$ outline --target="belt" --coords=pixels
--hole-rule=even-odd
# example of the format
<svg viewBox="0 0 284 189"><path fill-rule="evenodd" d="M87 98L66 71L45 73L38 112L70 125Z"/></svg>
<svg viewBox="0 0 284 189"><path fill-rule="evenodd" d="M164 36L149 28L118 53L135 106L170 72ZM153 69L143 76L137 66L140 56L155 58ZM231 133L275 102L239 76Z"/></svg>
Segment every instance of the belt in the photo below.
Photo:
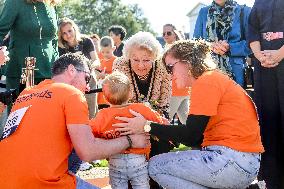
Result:
<svg viewBox="0 0 284 189"><path fill-rule="evenodd" d="M264 39L268 41L274 40L277 39L282 39L283 37L283 32L265 32L267 33L262 33L263 40Z"/></svg>

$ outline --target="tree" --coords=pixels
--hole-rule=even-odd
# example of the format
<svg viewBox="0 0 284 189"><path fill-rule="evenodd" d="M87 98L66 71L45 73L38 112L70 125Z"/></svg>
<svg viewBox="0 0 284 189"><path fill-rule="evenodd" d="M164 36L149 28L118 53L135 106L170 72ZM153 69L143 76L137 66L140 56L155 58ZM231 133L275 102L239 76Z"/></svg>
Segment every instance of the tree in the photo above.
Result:
<svg viewBox="0 0 284 189"><path fill-rule="evenodd" d="M121 25L125 27L129 36L130 36L139 31L148 31L154 33L150 26L148 19L144 17L143 12L138 6L137 4L135 5L128 6L121 4L120 0L110 0L106 1L102 0L67 0L58 8L59 14L59 18L68 17L74 20L81 30L81 32L86 34L95 33L99 34L101 36L108 35L108 28L112 25Z"/></svg>

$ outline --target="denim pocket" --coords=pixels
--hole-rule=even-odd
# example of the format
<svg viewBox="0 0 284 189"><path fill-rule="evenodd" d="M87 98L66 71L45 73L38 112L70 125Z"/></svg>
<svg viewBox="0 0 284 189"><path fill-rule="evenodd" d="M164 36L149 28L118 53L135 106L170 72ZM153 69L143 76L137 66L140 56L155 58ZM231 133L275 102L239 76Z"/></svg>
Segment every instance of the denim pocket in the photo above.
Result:
<svg viewBox="0 0 284 189"><path fill-rule="evenodd" d="M248 185L250 184L251 180L252 174L233 161L229 160L227 164L225 166L218 170L212 173L211 172L213 184L214 182L218 188L230 188L234 189L239 188L244 188Z"/></svg>

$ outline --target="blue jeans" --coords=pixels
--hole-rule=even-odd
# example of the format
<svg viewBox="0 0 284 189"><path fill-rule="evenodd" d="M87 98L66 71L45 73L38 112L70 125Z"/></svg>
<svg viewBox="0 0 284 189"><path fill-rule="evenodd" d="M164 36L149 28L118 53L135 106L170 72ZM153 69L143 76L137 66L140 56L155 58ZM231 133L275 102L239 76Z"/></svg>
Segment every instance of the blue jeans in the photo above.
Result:
<svg viewBox="0 0 284 189"><path fill-rule="evenodd" d="M76 189L100 189L98 187L94 186L78 177L76 177Z"/></svg>
<svg viewBox="0 0 284 189"><path fill-rule="evenodd" d="M133 154L118 154L111 157L110 156L109 163L109 170L110 182L112 189L128 189L128 182L129 180L131 184L133 189L150 189L149 182L148 167L148 163L146 159L145 155Z"/></svg>
<svg viewBox="0 0 284 189"><path fill-rule="evenodd" d="M74 174L76 174L77 173L79 169L81 164L82 164L82 161L76 153L74 149L73 149L68 158L68 170L70 171Z"/></svg>
<svg viewBox="0 0 284 189"><path fill-rule="evenodd" d="M256 153L248 153L236 151L230 148L222 146L209 146L201 150L192 150L188 151L172 152L155 156L150 159L149 164L149 175L162 186L168 189L201 189L214 188L243 189L247 187L257 176L260 164L260 154Z"/></svg>

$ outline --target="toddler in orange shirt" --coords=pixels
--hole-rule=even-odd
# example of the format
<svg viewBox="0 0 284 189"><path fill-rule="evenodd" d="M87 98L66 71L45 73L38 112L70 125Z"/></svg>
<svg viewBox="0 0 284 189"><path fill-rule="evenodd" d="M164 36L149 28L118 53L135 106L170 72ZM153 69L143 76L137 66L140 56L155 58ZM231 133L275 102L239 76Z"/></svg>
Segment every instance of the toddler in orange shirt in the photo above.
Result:
<svg viewBox="0 0 284 189"><path fill-rule="evenodd" d="M127 103L130 97L130 82L127 76L119 72L113 72L111 75L107 75L102 85L103 93L110 106L109 108L105 108L99 111L94 119L90 120L90 125L92 128L93 134L97 137L108 139L120 137L120 132L116 131L112 125L121 121L115 119L116 116L127 117L134 117L129 111L129 108L143 115L147 120L155 122L162 123L162 117L156 112L147 106L141 103L133 103L131 104ZM130 148L119 154L109 157L109 167L110 183L113 189L120 188L128 188L128 179L130 182L133 189L137 188L142 189L149 189L148 163L147 158L150 152L150 145L146 148Z"/></svg>
<svg viewBox="0 0 284 189"><path fill-rule="evenodd" d="M112 66L114 61L117 57L113 54L115 49L114 42L112 38L108 36L105 36L101 38L100 43L100 51L99 55L100 63L101 63L99 68L95 69L100 73L97 74L98 84L99 85L98 88L102 88L101 87L102 82L106 75L110 74L112 71ZM101 109L109 106L102 93L101 91L99 94L98 92L98 98L97 100L98 108Z"/></svg>

